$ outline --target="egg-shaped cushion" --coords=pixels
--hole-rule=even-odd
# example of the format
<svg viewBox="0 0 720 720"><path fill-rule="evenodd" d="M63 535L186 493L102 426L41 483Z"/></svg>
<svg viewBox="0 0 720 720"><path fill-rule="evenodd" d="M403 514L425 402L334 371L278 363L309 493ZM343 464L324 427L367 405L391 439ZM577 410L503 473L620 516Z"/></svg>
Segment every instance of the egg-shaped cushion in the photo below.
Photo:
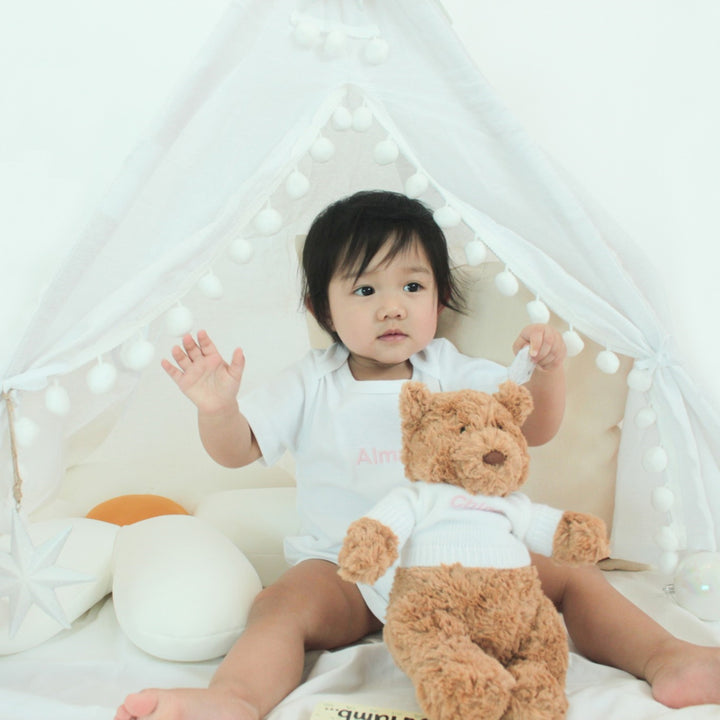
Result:
<svg viewBox="0 0 720 720"><path fill-rule="evenodd" d="M87 514L88 518L99 520L123 526L161 515L179 514L188 515L187 510L171 499L161 496L150 494L130 494L112 498L101 503L92 508Z"/></svg>
<svg viewBox="0 0 720 720"><path fill-rule="evenodd" d="M192 516L168 515L153 518L123 527L118 533L113 559L113 600L118 622L129 639L147 653L166 660L185 661L202 661L224 655L245 627L248 611L261 586L258 574L242 552L225 536L203 521Z"/></svg>

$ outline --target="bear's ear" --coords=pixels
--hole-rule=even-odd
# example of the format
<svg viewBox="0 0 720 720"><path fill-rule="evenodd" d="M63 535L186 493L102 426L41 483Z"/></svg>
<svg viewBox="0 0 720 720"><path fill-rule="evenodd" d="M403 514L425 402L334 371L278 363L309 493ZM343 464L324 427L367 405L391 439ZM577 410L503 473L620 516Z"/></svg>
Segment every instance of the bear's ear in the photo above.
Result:
<svg viewBox="0 0 720 720"><path fill-rule="evenodd" d="M403 428L410 428L415 427L426 413L431 403L431 393L424 383L417 381L408 381L402 386L399 398L400 415Z"/></svg>
<svg viewBox="0 0 720 720"><path fill-rule="evenodd" d="M510 412L518 426L522 426L525 421L532 411L533 407L533 402L531 393L526 387L519 385L512 381L508 380L501 384L498 391L492 396Z"/></svg>

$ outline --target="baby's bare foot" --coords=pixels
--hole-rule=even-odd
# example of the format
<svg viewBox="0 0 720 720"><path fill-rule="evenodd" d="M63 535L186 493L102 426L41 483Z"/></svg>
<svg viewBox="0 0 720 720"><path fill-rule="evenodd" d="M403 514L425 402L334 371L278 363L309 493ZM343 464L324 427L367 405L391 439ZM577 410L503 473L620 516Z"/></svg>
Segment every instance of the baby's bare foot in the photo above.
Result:
<svg viewBox="0 0 720 720"><path fill-rule="evenodd" d="M654 654L647 665L646 678L651 685L654 698L668 707L675 708L706 704L720 704L720 648L699 646L675 640Z"/></svg>
<svg viewBox="0 0 720 720"><path fill-rule="evenodd" d="M128 695L123 704L117 711L115 720L259 720L259 713L247 702L236 696L217 688L208 689L146 690L139 693Z"/></svg>

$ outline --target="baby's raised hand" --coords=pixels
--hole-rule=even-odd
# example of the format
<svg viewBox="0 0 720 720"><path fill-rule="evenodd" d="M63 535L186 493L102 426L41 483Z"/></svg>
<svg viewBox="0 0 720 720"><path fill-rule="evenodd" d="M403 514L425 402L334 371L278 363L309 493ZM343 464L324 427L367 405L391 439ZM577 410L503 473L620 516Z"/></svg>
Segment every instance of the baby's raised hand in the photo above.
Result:
<svg viewBox="0 0 720 720"><path fill-rule="evenodd" d="M162 359L162 367L178 386L183 393L196 405L200 413L209 414L220 414L236 408L236 399L245 366L245 359L241 348L236 349L229 364L222 357L204 329L197 332L197 341L188 333L182 339L182 347L177 345L172 348L172 355L177 367L166 359Z"/></svg>
<svg viewBox="0 0 720 720"><path fill-rule="evenodd" d="M524 327L512 347L515 354L524 347L529 345L529 356L536 366L544 370L553 370L561 366L567 354L565 343L560 332L551 326L544 324L534 324Z"/></svg>

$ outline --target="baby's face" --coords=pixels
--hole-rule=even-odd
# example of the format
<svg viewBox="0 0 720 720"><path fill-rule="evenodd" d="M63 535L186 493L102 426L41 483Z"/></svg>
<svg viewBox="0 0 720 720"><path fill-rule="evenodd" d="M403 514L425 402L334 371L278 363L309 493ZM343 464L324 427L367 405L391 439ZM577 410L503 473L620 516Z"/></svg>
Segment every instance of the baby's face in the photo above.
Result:
<svg viewBox="0 0 720 720"><path fill-rule="evenodd" d="M423 348L434 338L440 308L434 273L425 253L419 244L414 244L391 259L387 259L387 247L382 248L359 277L341 272L333 276L328 288L328 295L332 327L350 352L349 367L356 379L396 379L409 378L412 372L408 359Z"/></svg>

